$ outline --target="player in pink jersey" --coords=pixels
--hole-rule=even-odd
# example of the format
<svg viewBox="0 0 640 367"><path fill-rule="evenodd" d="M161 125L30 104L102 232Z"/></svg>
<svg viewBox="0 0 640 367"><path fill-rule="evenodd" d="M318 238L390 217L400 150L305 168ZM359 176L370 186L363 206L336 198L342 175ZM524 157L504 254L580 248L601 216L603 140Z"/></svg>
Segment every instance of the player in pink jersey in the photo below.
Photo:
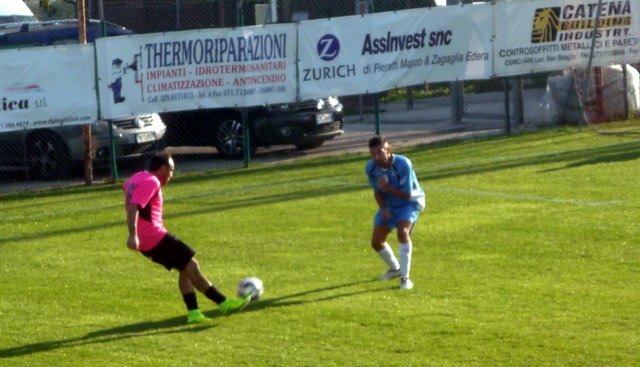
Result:
<svg viewBox="0 0 640 367"><path fill-rule="evenodd" d="M208 298L215 302L225 315L241 310L250 302L251 294L242 299L229 298L224 295L203 275L195 258L195 251L190 247L165 229L162 218L163 202L161 187L170 181L173 176L175 164L170 154L159 154L152 157L147 171L141 171L133 175L123 186L125 193L125 205L129 234L127 245L131 250L138 251L169 270L176 269L179 273L178 285L188 311L187 323L201 322L209 319L199 309L195 289L201 292Z"/></svg>

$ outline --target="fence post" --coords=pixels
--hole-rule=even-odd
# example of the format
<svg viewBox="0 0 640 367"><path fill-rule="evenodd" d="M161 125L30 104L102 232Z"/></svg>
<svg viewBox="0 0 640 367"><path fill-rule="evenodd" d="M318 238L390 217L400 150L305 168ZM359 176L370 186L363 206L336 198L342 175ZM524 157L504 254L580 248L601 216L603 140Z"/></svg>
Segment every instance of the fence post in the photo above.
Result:
<svg viewBox="0 0 640 367"><path fill-rule="evenodd" d="M244 24L243 4L244 0L237 0L236 3L236 26L242 27Z"/></svg>
<svg viewBox="0 0 640 367"><path fill-rule="evenodd" d="M591 71L596 41L596 37L591 37L591 42L590 53L586 69L586 73L585 82L583 88L583 95L586 99L586 103L590 104L589 94L588 94L590 78L591 78ZM593 34L597 34L598 30L601 13L602 0L598 0L596 11L596 15L594 25ZM580 128L582 124L580 119L579 124ZM587 120L586 123L590 123ZM583 109L585 108L583 105Z"/></svg>
<svg viewBox="0 0 640 367"><path fill-rule="evenodd" d="M452 115L451 119L453 124L461 124L462 120L463 111L464 107L461 94L462 90L461 85L459 81L453 81L449 83L450 88ZM459 0L446 0L446 5L449 6L458 5L462 2Z"/></svg>
<svg viewBox="0 0 640 367"><path fill-rule="evenodd" d="M108 123L109 133L109 141L110 153L109 157L110 163L111 175L110 182L114 184L117 180L119 175L118 176L117 162L115 142L113 132L113 121L109 119ZM100 22L100 37L106 37L107 35L106 23L105 19L104 12L103 0L98 0L98 15ZM97 59L95 64L96 86L98 83ZM102 117L101 116L101 107L98 102L98 118ZM96 88L96 94L98 97L99 102L99 88ZM94 57L98 58L97 57L94 53Z"/></svg>
<svg viewBox="0 0 640 367"><path fill-rule="evenodd" d="M511 134L510 113L510 90L509 79L505 77L504 82L504 90L505 118L505 130L506 134Z"/></svg>
<svg viewBox="0 0 640 367"><path fill-rule="evenodd" d="M523 85L523 81L521 77L519 77L511 81L513 85L514 112L516 123L520 125L524 125L524 100Z"/></svg>
<svg viewBox="0 0 640 367"><path fill-rule="evenodd" d="M408 110L412 110L414 107L413 88L412 86L408 86L407 88L406 86L406 106Z"/></svg>
<svg viewBox="0 0 640 367"><path fill-rule="evenodd" d="M242 111L242 117L243 136L244 158L244 168L248 168L250 163L251 157L250 158L251 153L250 138L250 128L249 128L247 108L243 106Z"/></svg>
<svg viewBox="0 0 640 367"><path fill-rule="evenodd" d="M378 93L374 93L373 98L374 96L374 101L375 121L375 125L376 135L380 135L381 133L380 113L379 108L379 97Z"/></svg>
<svg viewBox="0 0 640 367"><path fill-rule="evenodd" d="M88 186L92 185L93 175L92 154L92 148L91 125L86 124L82 126L84 149L84 162L83 166L85 183ZM77 5L76 9L78 16L78 40L80 44L87 44L86 14L86 9L84 0L77 0Z"/></svg>
<svg viewBox="0 0 640 367"><path fill-rule="evenodd" d="M629 119L630 114L629 110L628 95L627 71L627 65L623 63L622 67L623 85L623 96L624 116L624 120Z"/></svg>
<svg viewBox="0 0 640 367"><path fill-rule="evenodd" d="M463 93L462 82L456 81L450 83L451 106L452 120L453 124L460 124L462 121L463 112L464 108L463 99Z"/></svg>
<svg viewBox="0 0 640 367"><path fill-rule="evenodd" d="M176 0L176 30L180 30L181 28L180 17L181 19L180 10L180 0Z"/></svg>

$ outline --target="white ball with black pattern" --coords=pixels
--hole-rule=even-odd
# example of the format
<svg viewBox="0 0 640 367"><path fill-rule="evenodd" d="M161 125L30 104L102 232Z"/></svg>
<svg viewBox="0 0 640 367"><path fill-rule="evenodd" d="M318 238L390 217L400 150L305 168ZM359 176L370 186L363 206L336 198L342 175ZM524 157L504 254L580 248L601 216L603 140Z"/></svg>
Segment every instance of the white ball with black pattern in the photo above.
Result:
<svg viewBox="0 0 640 367"><path fill-rule="evenodd" d="M256 277L248 277L241 280L237 287L237 293L239 297L243 298L249 295L251 296L251 301L255 301L259 299L263 294L264 290L264 286L263 281Z"/></svg>

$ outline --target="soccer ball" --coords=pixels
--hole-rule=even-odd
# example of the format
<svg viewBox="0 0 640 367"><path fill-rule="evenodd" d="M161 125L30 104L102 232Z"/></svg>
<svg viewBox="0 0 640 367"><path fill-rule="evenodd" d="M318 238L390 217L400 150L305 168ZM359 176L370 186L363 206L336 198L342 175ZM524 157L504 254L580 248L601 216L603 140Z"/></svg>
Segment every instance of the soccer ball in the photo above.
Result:
<svg viewBox="0 0 640 367"><path fill-rule="evenodd" d="M242 298L247 297L245 296L251 295L251 300L254 301L258 300L262 295L264 291L263 282L259 278L255 277L247 277L241 281L238 285L237 290L237 294Z"/></svg>

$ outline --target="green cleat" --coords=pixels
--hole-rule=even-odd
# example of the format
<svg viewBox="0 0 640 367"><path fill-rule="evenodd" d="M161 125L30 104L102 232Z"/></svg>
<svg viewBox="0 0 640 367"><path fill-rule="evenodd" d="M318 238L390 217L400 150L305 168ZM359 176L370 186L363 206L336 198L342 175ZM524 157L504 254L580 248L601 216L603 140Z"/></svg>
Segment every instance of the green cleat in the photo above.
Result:
<svg viewBox="0 0 640 367"><path fill-rule="evenodd" d="M249 303L252 296L249 295L241 299L233 298L228 298L218 306L223 315L229 315L235 312L237 312L245 308Z"/></svg>
<svg viewBox="0 0 640 367"><path fill-rule="evenodd" d="M187 323L189 324L194 323L198 323L207 321L211 321L211 318L206 317L199 309L194 309L196 310L192 310L188 311L188 316Z"/></svg>

